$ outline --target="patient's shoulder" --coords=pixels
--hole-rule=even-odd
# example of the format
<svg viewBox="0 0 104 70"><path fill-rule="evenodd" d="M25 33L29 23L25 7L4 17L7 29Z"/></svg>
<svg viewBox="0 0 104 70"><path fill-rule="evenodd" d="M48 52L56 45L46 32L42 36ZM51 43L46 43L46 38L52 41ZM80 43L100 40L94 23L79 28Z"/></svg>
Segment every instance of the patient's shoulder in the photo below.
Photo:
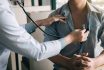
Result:
<svg viewBox="0 0 104 70"><path fill-rule="evenodd" d="M63 5L59 8L53 11L49 16L60 15L63 11L64 10L66 9L67 5L67 3Z"/></svg>
<svg viewBox="0 0 104 70"><path fill-rule="evenodd" d="M91 4L91 5L93 8L95 10L99 13L104 13L104 7L102 7L97 5Z"/></svg>

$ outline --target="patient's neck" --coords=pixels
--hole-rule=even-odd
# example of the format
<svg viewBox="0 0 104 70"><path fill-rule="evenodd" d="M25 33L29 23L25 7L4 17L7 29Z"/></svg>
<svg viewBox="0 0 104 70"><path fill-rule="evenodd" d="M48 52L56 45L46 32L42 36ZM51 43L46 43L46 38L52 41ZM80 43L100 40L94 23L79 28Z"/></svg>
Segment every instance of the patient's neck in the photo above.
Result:
<svg viewBox="0 0 104 70"><path fill-rule="evenodd" d="M85 10L87 6L86 7L87 1L88 0L70 0L69 3L70 8L72 12L82 13L84 10L85 12Z"/></svg>

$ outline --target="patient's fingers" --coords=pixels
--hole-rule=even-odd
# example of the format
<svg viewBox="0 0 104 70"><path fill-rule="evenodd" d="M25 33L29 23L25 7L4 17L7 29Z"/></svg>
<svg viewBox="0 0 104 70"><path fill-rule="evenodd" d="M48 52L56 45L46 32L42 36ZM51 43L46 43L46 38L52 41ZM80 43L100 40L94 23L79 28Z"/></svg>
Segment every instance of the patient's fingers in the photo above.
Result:
<svg viewBox="0 0 104 70"><path fill-rule="evenodd" d="M88 53L82 53L81 56L88 56Z"/></svg>
<svg viewBox="0 0 104 70"><path fill-rule="evenodd" d="M63 20L62 19L58 20L63 23L67 23Z"/></svg>
<svg viewBox="0 0 104 70"><path fill-rule="evenodd" d="M67 18L60 15L55 15L57 16L53 16L55 22L59 21L65 23L65 19Z"/></svg>

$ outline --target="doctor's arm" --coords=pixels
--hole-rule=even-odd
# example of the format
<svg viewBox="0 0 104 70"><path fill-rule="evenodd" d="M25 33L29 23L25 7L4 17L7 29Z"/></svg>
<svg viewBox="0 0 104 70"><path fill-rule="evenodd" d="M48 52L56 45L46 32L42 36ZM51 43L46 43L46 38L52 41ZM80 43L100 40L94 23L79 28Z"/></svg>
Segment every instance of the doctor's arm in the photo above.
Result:
<svg viewBox="0 0 104 70"><path fill-rule="evenodd" d="M29 58L32 58L37 61L51 57L57 55L60 51L62 49L67 45L72 42L71 38L70 36L72 35L69 35L61 39L53 41L48 42L40 43L36 40L29 34L28 35L27 31L18 24L12 11L7 9L3 8L0 7L0 43L6 47L4 48L10 49L10 50L23 55Z"/></svg>

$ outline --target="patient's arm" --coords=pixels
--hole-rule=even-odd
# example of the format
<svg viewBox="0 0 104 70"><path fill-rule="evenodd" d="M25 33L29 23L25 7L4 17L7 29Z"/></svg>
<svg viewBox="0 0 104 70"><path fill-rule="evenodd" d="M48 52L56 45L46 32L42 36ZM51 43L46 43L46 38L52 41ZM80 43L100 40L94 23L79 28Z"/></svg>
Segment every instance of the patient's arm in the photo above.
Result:
<svg viewBox="0 0 104 70"><path fill-rule="evenodd" d="M34 23L30 22L30 23L19 25L22 26L28 33L32 34L31 33L35 32L36 28L37 28Z"/></svg>
<svg viewBox="0 0 104 70"><path fill-rule="evenodd" d="M55 16L50 17L43 19L37 20L35 21L34 19L35 24L32 22L26 24L22 24L21 26L26 29L27 32L29 33L33 33L37 27L36 27L35 23L36 24L39 26L46 26L50 25L54 22L58 22L57 21L65 23L64 20L67 18L59 15L57 15Z"/></svg>
<svg viewBox="0 0 104 70"><path fill-rule="evenodd" d="M58 70L81 70L80 66L81 64L81 60L82 62L81 57L78 57L74 56L71 58L66 57L61 55L61 54L58 55L48 59L50 60L54 63L60 65L62 67ZM76 63L77 63L77 64L76 65Z"/></svg>
<svg viewBox="0 0 104 70"><path fill-rule="evenodd" d="M49 58L49 60L56 64L57 64L63 67L64 68L69 69L70 67L70 66L69 62L70 58L63 56L60 54L59 55Z"/></svg>

